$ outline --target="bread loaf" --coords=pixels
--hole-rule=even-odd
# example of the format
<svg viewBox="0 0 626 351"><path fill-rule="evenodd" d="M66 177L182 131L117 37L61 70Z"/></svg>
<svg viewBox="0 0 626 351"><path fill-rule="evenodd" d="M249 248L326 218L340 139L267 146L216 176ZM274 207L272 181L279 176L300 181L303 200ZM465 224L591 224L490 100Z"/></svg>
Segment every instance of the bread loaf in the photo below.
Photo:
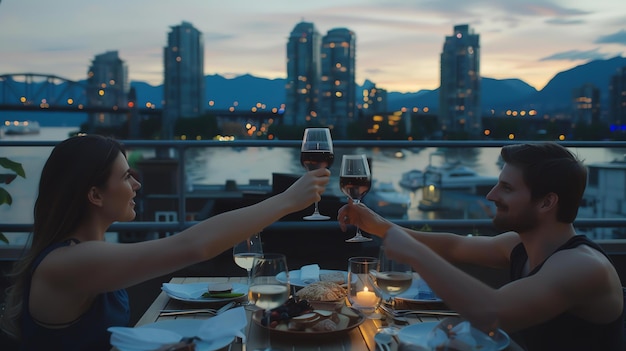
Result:
<svg viewBox="0 0 626 351"><path fill-rule="evenodd" d="M324 281L320 281L308 285L295 293L301 299L313 301L334 301L339 300L345 298L346 294L346 290L336 283Z"/></svg>

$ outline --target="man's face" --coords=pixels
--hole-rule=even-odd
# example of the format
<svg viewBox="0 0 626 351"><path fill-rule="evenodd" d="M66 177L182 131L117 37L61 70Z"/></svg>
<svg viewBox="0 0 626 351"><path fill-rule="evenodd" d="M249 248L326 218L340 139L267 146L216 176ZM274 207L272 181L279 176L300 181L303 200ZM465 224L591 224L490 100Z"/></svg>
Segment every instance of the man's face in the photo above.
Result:
<svg viewBox="0 0 626 351"><path fill-rule="evenodd" d="M494 187L487 195L488 200L494 202L496 208L496 212L493 221L494 225L500 230L507 231L511 230L520 233L532 230L538 226L539 218L538 220L537 202L531 200L531 195L530 190L524 182L521 170L506 163L500 174L498 183Z"/></svg>

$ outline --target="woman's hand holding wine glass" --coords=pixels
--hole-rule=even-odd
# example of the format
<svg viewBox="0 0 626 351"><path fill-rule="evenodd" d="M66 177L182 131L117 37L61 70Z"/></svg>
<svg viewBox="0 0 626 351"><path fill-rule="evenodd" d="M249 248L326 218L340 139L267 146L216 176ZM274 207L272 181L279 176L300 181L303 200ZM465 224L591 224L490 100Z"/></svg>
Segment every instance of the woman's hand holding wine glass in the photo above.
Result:
<svg viewBox="0 0 626 351"><path fill-rule="evenodd" d="M370 190L371 184L371 175L369 165L365 155L344 155L342 158L340 177L340 188L342 192L352 200L354 204L358 204L365 195ZM348 242L360 242L369 241L373 239L363 236L358 226L357 228L355 236L345 241Z"/></svg>
<svg viewBox="0 0 626 351"><path fill-rule="evenodd" d="M334 160L333 146L330 131L328 128L309 128L305 129L302 143L300 160L303 167L309 171L324 167L329 169L332 165ZM331 217L320 214L318 206L318 202L315 202L315 209L313 214L305 217L302 219L309 220L326 220Z"/></svg>

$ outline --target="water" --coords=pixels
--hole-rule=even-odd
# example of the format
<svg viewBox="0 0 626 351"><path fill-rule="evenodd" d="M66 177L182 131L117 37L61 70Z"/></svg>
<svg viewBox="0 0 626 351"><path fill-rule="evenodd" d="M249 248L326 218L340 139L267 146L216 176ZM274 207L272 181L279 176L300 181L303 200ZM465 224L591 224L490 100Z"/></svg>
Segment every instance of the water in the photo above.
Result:
<svg viewBox="0 0 626 351"><path fill-rule="evenodd" d="M252 179L268 179L271 183L272 173L302 174L305 170L301 167L299 150L288 148L264 148L250 147L239 149L225 148L199 148L189 149L185 156L187 179L194 184L225 184L226 180L233 180L240 184L247 184ZM3 147L0 153L0 157L7 157L22 164L26 173L26 179L16 178L10 185L3 185L13 198L13 204L0 206L0 220L4 223L20 224L32 222L32 214L40 172L52 148L45 147ZM375 181L391 182L397 191L410 193L412 206L408 213L407 219L434 219L431 213L423 213L416 208L421 196L420 191L412 192L400 188L398 183L403 173L412 169L422 170L428 164L430 155L439 149L431 148L403 150L404 158L396 158L389 150L357 148L353 149L337 148L335 152L335 159L340 161L343 154L366 153L371 161L372 176ZM498 176L499 168L496 162L499 154L499 148L468 148L442 150L451 159L458 159L481 174ZM587 163L606 162L623 157L624 149L596 148L574 148L571 150ZM68 137L69 133L75 131L77 127L42 127L39 135L16 135L4 136L3 140L48 140L59 141ZM331 169L333 175L328 191L341 197L338 178L340 162L335 162Z"/></svg>

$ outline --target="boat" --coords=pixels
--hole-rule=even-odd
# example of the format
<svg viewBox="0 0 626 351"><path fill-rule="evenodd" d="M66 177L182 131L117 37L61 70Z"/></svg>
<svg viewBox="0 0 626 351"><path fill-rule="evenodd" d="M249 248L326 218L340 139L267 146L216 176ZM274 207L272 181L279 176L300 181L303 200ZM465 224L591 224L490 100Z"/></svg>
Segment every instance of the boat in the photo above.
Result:
<svg viewBox="0 0 626 351"><path fill-rule="evenodd" d="M8 121L8 120L4 122L3 130L5 135L15 135L36 134L40 134L40 127L39 122L35 121Z"/></svg>
<svg viewBox="0 0 626 351"><path fill-rule="evenodd" d="M424 186L428 186L433 185L443 189L463 191L474 193L481 193L480 188L486 188L491 189L498 181L498 177L481 175L473 169L462 164L462 161L445 161L439 165L434 165L432 161L432 156L439 156L439 154L435 153L430 155L430 160L424 171Z"/></svg>
<svg viewBox="0 0 626 351"><path fill-rule="evenodd" d="M408 190L415 191L424 186L424 171L413 169L404 173L403 173L401 178L399 182L400 187Z"/></svg>
<svg viewBox="0 0 626 351"><path fill-rule="evenodd" d="M498 177L480 175L474 170L464 165L459 161L445 161L439 165L434 165L432 161L432 157L439 154L431 154L429 164L424 171L424 183L422 191L422 198L417 206L422 211L442 210L447 208L451 199L456 197L460 194L469 195L476 199L484 197L498 182Z"/></svg>
<svg viewBox="0 0 626 351"><path fill-rule="evenodd" d="M408 210L411 205L411 199L409 194L397 191L391 182L379 182L374 179L371 189L363 198L363 203L376 212L386 217L401 218L406 218L408 215Z"/></svg>

